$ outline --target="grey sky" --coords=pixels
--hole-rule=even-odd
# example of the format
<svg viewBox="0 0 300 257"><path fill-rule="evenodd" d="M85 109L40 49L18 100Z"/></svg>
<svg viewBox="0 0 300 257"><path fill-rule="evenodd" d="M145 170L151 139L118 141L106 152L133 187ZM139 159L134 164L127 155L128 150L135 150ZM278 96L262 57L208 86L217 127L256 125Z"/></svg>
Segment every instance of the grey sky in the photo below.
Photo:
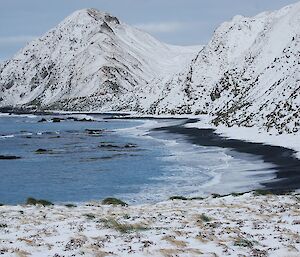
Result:
<svg viewBox="0 0 300 257"><path fill-rule="evenodd" d="M9 58L29 41L33 38L41 35L51 28L55 26L63 19L74 11L79 9L93 7L103 11L107 11L121 19L122 21L140 28L146 30L157 38L165 42L174 44L185 45L205 44L210 38L215 28L222 22L231 19L234 15L239 14L249 16L255 15L262 11L278 9L286 5L297 2L297 0L54 0L48 1L44 0L0 0L0 60Z"/></svg>

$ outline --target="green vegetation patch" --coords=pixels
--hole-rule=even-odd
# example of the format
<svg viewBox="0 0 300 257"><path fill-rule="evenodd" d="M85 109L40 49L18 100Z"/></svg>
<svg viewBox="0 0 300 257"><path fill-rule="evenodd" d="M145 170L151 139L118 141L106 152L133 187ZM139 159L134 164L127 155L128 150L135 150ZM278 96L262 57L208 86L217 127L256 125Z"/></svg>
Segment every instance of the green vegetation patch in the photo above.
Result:
<svg viewBox="0 0 300 257"><path fill-rule="evenodd" d="M210 222L212 219L206 215L205 214L201 214L199 217L201 221L206 222Z"/></svg>
<svg viewBox="0 0 300 257"><path fill-rule="evenodd" d="M29 197L31 198L27 198L26 204L29 205L39 205L48 206L55 205L51 202L46 200L41 199L37 199L33 198Z"/></svg>
<svg viewBox="0 0 300 257"><path fill-rule="evenodd" d="M170 200L181 200L185 201L190 200L204 200L204 198L202 197L193 197L189 198L182 196L173 196L168 199Z"/></svg>
<svg viewBox="0 0 300 257"><path fill-rule="evenodd" d="M91 213L86 213L88 214L84 214L85 217L90 220L94 219L97 217L95 215Z"/></svg>
<svg viewBox="0 0 300 257"><path fill-rule="evenodd" d="M253 243L250 241L246 239L240 238L238 239L234 242L235 247L236 246L243 247L249 247L249 248L253 247Z"/></svg>
<svg viewBox="0 0 300 257"><path fill-rule="evenodd" d="M261 189L256 190L254 191L254 195L258 196L261 195L272 195L274 194L270 191Z"/></svg>
<svg viewBox="0 0 300 257"><path fill-rule="evenodd" d="M230 194L235 197L244 195L245 194L249 192L234 192Z"/></svg>
<svg viewBox="0 0 300 257"><path fill-rule="evenodd" d="M128 206L128 204L121 200L116 198L110 198L112 197L108 198L107 198L102 201L102 204L107 205L115 205Z"/></svg>
<svg viewBox="0 0 300 257"><path fill-rule="evenodd" d="M72 208L78 207L76 205L72 204L65 204L65 207Z"/></svg>

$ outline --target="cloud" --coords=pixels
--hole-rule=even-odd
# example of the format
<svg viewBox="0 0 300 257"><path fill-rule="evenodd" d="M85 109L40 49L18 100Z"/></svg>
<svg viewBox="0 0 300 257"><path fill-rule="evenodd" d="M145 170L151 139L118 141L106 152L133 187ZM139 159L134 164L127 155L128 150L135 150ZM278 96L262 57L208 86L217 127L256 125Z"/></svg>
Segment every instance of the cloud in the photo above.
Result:
<svg viewBox="0 0 300 257"><path fill-rule="evenodd" d="M183 30L200 29L208 26L208 22L206 21L195 21L191 22L154 22L146 23L136 24L133 26L149 33L162 33L166 34L171 33L177 33L183 31Z"/></svg>
<svg viewBox="0 0 300 257"><path fill-rule="evenodd" d="M144 23L133 25L137 28L151 33L172 33L180 31L186 28L189 24L184 22L157 22L159 23L154 22L152 23Z"/></svg>
<svg viewBox="0 0 300 257"><path fill-rule="evenodd" d="M25 36L21 35L23 36L18 36L4 37L0 37L0 44L11 44L22 43L26 43L31 41L37 38L36 36Z"/></svg>

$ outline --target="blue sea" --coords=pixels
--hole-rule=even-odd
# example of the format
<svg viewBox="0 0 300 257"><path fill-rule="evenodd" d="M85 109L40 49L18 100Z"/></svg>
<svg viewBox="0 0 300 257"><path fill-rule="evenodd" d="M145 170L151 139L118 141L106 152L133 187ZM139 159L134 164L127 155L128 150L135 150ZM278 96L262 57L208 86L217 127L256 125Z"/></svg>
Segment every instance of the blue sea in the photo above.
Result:
<svg viewBox="0 0 300 257"><path fill-rule="evenodd" d="M25 202L28 197L48 200L58 203L74 203L92 200L100 200L107 197L118 197L132 204L136 204L163 201L174 195L197 196L213 192L223 193L250 189L258 186L253 170L257 168L263 175L259 176L259 181L273 179L272 167L254 156L241 155L228 150L215 147L204 147L192 145L183 136L150 131L155 127L178 124L182 124L184 120L147 120L107 119L107 115L61 115L57 116L13 115L0 114L0 156L17 156L21 159L11 160L0 160L0 203L9 204L19 204ZM61 118L61 122L53 122L52 118ZM84 118L94 121L78 121Z"/></svg>

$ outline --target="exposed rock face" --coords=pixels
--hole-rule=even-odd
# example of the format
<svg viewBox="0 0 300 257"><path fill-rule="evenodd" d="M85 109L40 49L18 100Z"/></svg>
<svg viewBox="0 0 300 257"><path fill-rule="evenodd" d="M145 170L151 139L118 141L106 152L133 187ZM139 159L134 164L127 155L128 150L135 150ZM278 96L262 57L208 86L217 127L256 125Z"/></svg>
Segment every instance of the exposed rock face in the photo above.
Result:
<svg viewBox="0 0 300 257"><path fill-rule="evenodd" d="M36 106L44 109L113 111L120 110L135 111L152 114L210 114L215 124L247 126L257 125L266 129L274 128L281 133L297 133L300 129L300 2L274 12L260 14L251 18L236 16L232 21L223 23L216 31L211 41L205 47L177 47L161 43L145 33L120 22L117 18L93 9L88 9L75 12L55 28L28 45L13 58L0 65L0 106Z"/></svg>

